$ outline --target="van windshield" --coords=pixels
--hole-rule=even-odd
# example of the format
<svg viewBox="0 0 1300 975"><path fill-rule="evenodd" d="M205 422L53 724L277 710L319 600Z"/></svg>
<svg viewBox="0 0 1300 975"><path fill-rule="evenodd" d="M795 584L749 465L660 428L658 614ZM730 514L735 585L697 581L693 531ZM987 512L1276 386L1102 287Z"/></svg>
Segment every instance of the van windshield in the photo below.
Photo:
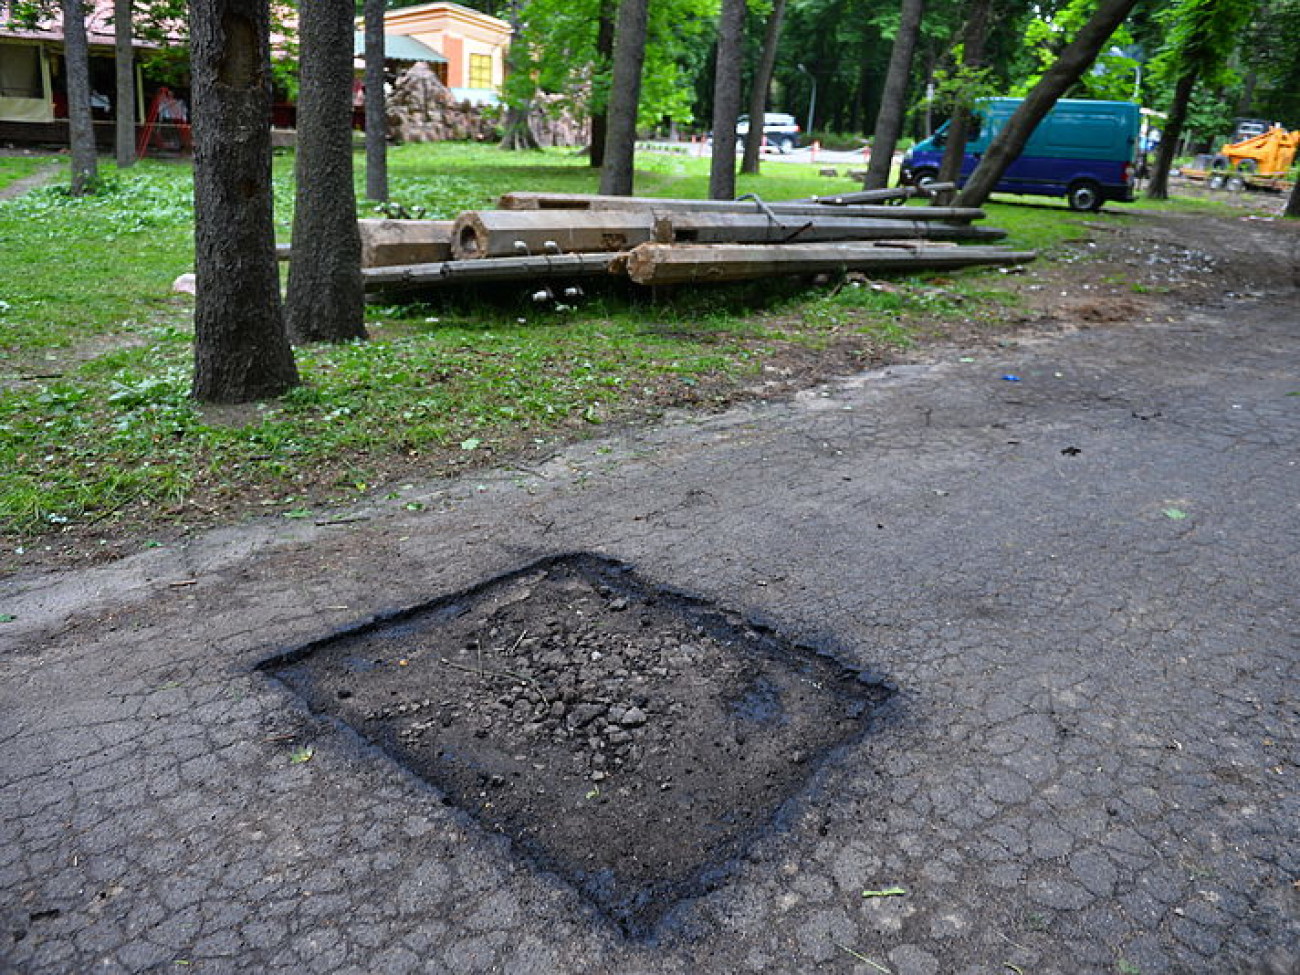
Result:
<svg viewBox="0 0 1300 975"><path fill-rule="evenodd" d="M969 117L967 136L968 145L979 140L982 133L983 115L973 114ZM937 148L941 149L946 147L948 131L950 123L945 121L935 132L931 138L932 144Z"/></svg>

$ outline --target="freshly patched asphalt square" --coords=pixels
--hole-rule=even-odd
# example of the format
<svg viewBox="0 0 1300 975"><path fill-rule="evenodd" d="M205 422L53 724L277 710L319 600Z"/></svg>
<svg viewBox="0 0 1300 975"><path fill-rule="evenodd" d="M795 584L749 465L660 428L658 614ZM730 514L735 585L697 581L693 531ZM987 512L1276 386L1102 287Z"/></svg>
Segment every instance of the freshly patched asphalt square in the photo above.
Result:
<svg viewBox="0 0 1300 975"><path fill-rule="evenodd" d="M507 834L522 855L567 879L631 937L646 936L673 905L722 883L732 860L766 828L832 752L865 732L871 712L890 694L886 686L812 648L790 645L771 631L688 596L647 584L626 566L586 554L548 559L457 594L384 617L279 655L261 665L304 698L315 712L339 718L493 832Z"/></svg>

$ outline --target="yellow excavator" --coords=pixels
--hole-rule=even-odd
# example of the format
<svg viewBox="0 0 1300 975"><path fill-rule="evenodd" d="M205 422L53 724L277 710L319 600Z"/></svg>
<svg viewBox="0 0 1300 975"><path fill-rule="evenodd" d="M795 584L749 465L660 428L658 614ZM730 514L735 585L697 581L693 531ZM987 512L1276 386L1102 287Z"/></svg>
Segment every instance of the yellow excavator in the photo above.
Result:
<svg viewBox="0 0 1300 975"><path fill-rule="evenodd" d="M1238 173L1265 176L1285 176L1293 163L1300 143L1300 130L1289 132L1281 126L1275 125L1261 133L1238 142L1223 145L1212 161L1211 168L1215 170L1235 169Z"/></svg>

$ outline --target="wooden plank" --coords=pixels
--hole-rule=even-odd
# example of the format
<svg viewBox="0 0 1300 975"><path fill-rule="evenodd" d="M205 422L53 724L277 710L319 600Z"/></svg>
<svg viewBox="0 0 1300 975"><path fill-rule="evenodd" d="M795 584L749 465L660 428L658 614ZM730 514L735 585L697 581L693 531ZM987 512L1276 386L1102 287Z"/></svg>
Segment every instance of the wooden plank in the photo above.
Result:
<svg viewBox="0 0 1300 975"><path fill-rule="evenodd" d="M983 264L1005 265L1023 263L1035 258L1036 253L996 247L965 247L928 245L907 240L899 246L859 243L793 244L774 246L730 245L672 245L653 243L639 245L627 256L626 271L633 282L646 285L662 285L749 280L766 276L850 271L950 269Z"/></svg>
<svg viewBox="0 0 1300 975"><path fill-rule="evenodd" d="M825 204L802 201L781 201L766 203L755 200L694 200L688 199L605 196L589 194L550 194L527 192L512 192L498 198L499 210L639 210L746 213L771 213L782 216L811 216L824 215L829 207ZM845 215L868 218L926 220L960 222L982 219L987 214L980 208L871 206L865 205L842 205Z"/></svg>
<svg viewBox="0 0 1300 975"><path fill-rule="evenodd" d="M623 255L606 253L504 258L493 258L362 269L364 287L368 291L409 288L424 288L469 283L512 281L524 282L536 279L594 276L616 273L611 269Z"/></svg>

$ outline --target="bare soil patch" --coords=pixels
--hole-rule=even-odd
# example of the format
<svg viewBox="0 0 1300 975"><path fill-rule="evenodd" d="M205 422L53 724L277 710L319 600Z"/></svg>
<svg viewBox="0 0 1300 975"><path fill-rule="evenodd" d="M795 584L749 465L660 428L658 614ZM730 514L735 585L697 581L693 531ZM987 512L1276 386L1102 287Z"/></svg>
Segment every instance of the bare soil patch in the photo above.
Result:
<svg viewBox="0 0 1300 975"><path fill-rule="evenodd" d="M872 713L891 693L890 687L812 647L789 645L771 631L684 595L644 583L626 566L589 555L551 558L488 583L291 651L262 665L304 698L315 713L339 719L440 792L489 831L504 834L536 864L565 878L629 936L647 936L673 904L717 885L753 838L776 826L827 757L868 730Z"/></svg>

